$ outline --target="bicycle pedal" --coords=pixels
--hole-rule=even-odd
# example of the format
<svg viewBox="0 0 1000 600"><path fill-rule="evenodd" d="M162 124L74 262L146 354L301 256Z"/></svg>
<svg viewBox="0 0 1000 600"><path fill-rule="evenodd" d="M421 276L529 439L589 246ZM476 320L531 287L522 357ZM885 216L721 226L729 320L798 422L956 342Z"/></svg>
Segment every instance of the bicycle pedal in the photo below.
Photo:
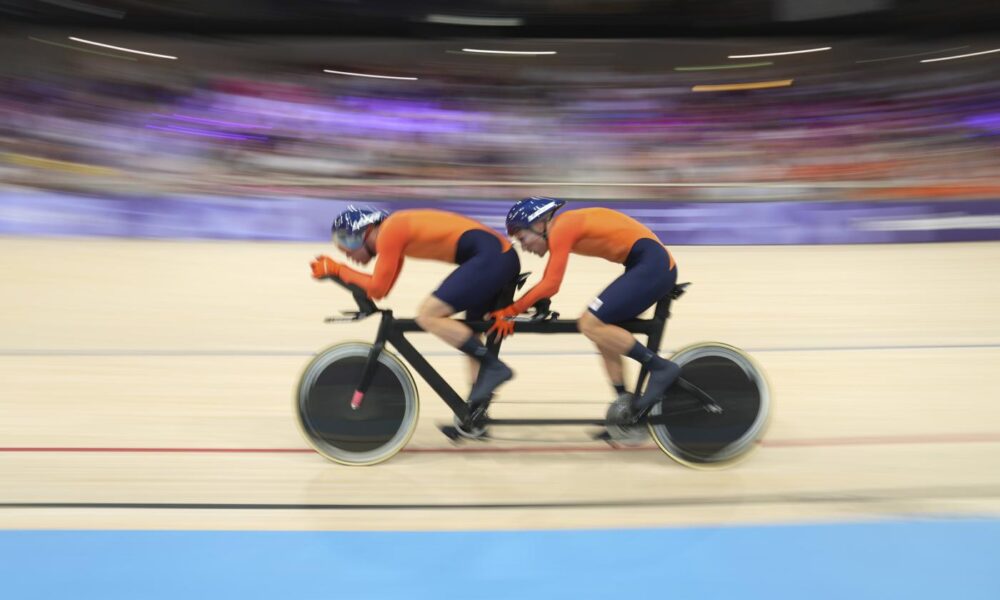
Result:
<svg viewBox="0 0 1000 600"><path fill-rule="evenodd" d="M456 434L464 440L484 440L489 438L488 428L484 425L475 422L471 423L465 423L456 416L453 421L451 428L454 429Z"/></svg>
<svg viewBox="0 0 1000 600"><path fill-rule="evenodd" d="M603 441L607 442L613 439L611 435L606 429L595 433L591 434L591 439L595 441Z"/></svg>
<svg viewBox="0 0 1000 600"><path fill-rule="evenodd" d="M475 435L472 437L466 437L465 439L476 442L486 442L492 439L490 432L487 428L483 433Z"/></svg>
<svg viewBox="0 0 1000 600"><path fill-rule="evenodd" d="M612 434L609 431L606 430L596 433L591 436L593 441L600 441L605 443L612 448L617 450L621 448L620 444Z"/></svg>
<svg viewBox="0 0 1000 600"><path fill-rule="evenodd" d="M458 442L463 441L468 438L466 438L459 433L457 427L450 425L440 425L439 428L440 431L453 442Z"/></svg>

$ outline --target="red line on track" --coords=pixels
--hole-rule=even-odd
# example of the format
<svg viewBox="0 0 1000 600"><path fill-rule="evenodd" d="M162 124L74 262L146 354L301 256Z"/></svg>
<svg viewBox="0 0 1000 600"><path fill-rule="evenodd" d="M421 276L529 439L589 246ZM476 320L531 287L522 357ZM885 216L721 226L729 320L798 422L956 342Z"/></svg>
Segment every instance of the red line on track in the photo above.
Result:
<svg viewBox="0 0 1000 600"><path fill-rule="evenodd" d="M990 443L1000 441L1000 432L883 436L867 436L832 438L781 439L761 441L761 446L769 448L817 447L908 444ZM193 447L0 447L0 453L213 453L278 454L313 453L311 448L255 448ZM605 445L562 445L554 444L550 446L531 446L415 447L404 449L405 453L528 453L642 451L657 449L652 445L613 448Z"/></svg>

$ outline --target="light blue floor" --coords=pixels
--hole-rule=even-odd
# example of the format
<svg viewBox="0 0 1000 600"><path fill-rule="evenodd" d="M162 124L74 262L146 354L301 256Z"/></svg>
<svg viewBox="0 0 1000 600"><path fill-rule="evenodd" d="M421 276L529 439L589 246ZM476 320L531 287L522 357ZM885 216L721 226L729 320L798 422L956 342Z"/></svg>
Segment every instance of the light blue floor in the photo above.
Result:
<svg viewBox="0 0 1000 600"><path fill-rule="evenodd" d="M624 530L405 533L393 532L163 532L141 531L0 531L0 598L5 600L50 599L187 599L326 598L342 600L404 598L615 599L796 599L1000 599L1000 520L944 519L857 524Z"/></svg>

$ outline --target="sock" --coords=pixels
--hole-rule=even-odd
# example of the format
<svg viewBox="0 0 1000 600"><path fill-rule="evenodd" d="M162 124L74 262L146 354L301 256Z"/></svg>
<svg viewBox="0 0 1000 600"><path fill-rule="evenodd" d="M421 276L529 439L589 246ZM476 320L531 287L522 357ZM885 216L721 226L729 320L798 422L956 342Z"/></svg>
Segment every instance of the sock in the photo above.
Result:
<svg viewBox="0 0 1000 600"><path fill-rule="evenodd" d="M613 386L617 395L621 395L626 393L626 389L624 385L622 384L613 384Z"/></svg>
<svg viewBox="0 0 1000 600"><path fill-rule="evenodd" d="M634 345L629 351L627 356L645 366L650 370L658 370L666 366L666 361L660 357L654 352L636 341Z"/></svg>
<svg viewBox="0 0 1000 600"><path fill-rule="evenodd" d="M497 359L489 352L487 347L474 336L470 336L459 348L459 350L484 364L489 364Z"/></svg>

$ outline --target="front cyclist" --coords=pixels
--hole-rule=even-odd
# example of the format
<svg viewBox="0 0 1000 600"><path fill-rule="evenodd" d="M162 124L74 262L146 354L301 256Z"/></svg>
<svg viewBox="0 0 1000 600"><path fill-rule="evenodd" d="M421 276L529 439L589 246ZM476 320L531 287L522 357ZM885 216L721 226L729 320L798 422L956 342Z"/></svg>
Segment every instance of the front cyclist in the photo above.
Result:
<svg viewBox="0 0 1000 600"><path fill-rule="evenodd" d="M678 365L659 356L641 344L627 331L616 324L636 317L669 293L676 283L677 271L674 259L650 229L627 215L607 208L587 208L568 211L554 217L555 212L566 203L562 200L532 196L517 202L509 211L506 222L508 234L517 239L525 250L540 256L551 253L542 280L511 305L490 315L496 319L492 329L502 336L512 332L514 324L504 318L519 315L540 300L551 297L557 293L564 276L570 253L599 257L624 265L625 271L596 297L578 320L578 329L596 345L601 354L610 380L620 398L625 394L622 356L627 356L648 368L649 378L645 393L640 397L630 396L630 412L625 417L626 421L633 422L643 417L679 376L680 369Z"/></svg>
<svg viewBox="0 0 1000 600"><path fill-rule="evenodd" d="M322 255L311 263L313 277L319 279L335 276L347 283L360 286L372 299L381 299L388 294L398 277L405 257L435 260L460 265L422 303L415 320L420 327L468 355L471 359L473 384L468 400L471 413L482 412L496 388L513 376L511 369L493 355L467 325L449 317L463 310L469 320L480 320L491 310L501 289L516 278L520 269L519 257L507 239L481 223L458 214L437 210L404 210L390 213L372 208L356 208L351 206L332 222L333 242L352 260L363 265L377 257L373 275L361 273Z"/></svg>

